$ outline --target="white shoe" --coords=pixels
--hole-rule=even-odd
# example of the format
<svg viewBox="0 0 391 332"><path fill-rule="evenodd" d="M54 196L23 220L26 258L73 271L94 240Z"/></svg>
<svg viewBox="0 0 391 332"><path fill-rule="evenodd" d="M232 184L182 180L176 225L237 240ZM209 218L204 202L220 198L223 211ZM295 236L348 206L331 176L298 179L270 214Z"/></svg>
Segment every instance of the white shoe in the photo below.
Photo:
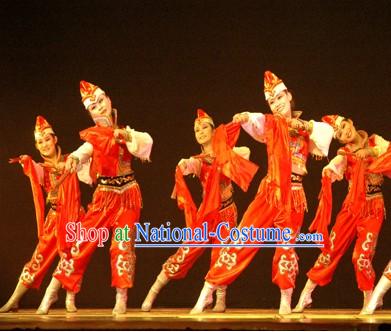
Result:
<svg viewBox="0 0 391 332"><path fill-rule="evenodd" d="M75 293L67 290L65 303L66 311L71 313L76 312L77 312L77 308L75 304Z"/></svg>
<svg viewBox="0 0 391 332"><path fill-rule="evenodd" d="M362 310L368 306L369 301L372 296L373 290L369 290L371 291L363 291L363 305Z"/></svg>
<svg viewBox="0 0 391 332"><path fill-rule="evenodd" d="M27 291L29 289L19 280L17 285L13 293L7 302L4 306L0 308L0 313L4 313L12 311L18 311L18 305L20 300Z"/></svg>
<svg viewBox="0 0 391 332"><path fill-rule="evenodd" d="M311 280L309 278L301 294L298 302L296 306L292 311L292 312L296 313L300 313L304 311L306 307L307 308L310 307L312 303L312 298L311 296L314 289L316 288L317 284Z"/></svg>
<svg viewBox="0 0 391 332"><path fill-rule="evenodd" d="M288 288L290 289L284 289L286 290L281 289L281 296L280 301L279 314L282 315L290 314L291 312L291 299L293 291L293 288Z"/></svg>
<svg viewBox="0 0 391 332"><path fill-rule="evenodd" d="M311 293L303 290L303 291L300 296L299 300L296 306L292 311L292 312L296 313L300 313L304 311L305 309L310 307L312 303L312 300Z"/></svg>
<svg viewBox="0 0 391 332"><path fill-rule="evenodd" d="M205 281L204 285L197 302L193 309L190 312L191 315L198 314L202 313L206 307L213 303L213 293L216 287L216 286L212 285Z"/></svg>
<svg viewBox="0 0 391 332"><path fill-rule="evenodd" d="M52 304L56 302L58 298L58 290L60 289L61 285L61 284L57 279L53 277L49 285L46 290L45 294L39 307L36 312L36 314L43 315L47 315Z"/></svg>
<svg viewBox="0 0 391 332"><path fill-rule="evenodd" d="M152 286L143 302L141 309L143 311L148 312L150 311L155 300L161 289L168 283L170 279L169 280L164 272L165 271L161 271L157 278L155 282Z"/></svg>
<svg viewBox="0 0 391 332"><path fill-rule="evenodd" d="M151 311L152 306L158 294L158 292L156 292L151 288L148 293L142 304L141 309L142 311L147 312Z"/></svg>
<svg viewBox="0 0 391 332"><path fill-rule="evenodd" d="M385 294L389 289L391 286L391 282L388 278L383 275L382 275L371 296L368 302L367 301L366 305L364 300L364 306L360 313L360 315L369 315L373 314L376 309L382 307L383 303L383 298Z"/></svg>
<svg viewBox="0 0 391 332"><path fill-rule="evenodd" d="M216 301L215 305L213 309L213 312L225 312L226 308L226 292L227 286L218 286L216 289Z"/></svg>
<svg viewBox="0 0 391 332"><path fill-rule="evenodd" d="M121 314L125 314L127 309L127 288L116 288L116 302L112 312L113 315Z"/></svg>

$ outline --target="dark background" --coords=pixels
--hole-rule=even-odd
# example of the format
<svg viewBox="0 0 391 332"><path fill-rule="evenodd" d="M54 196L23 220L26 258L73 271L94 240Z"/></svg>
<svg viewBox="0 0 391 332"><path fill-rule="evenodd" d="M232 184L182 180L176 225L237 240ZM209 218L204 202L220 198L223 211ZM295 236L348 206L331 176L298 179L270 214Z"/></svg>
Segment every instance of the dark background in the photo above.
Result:
<svg viewBox="0 0 391 332"><path fill-rule="evenodd" d="M19 1L1 1L0 6L0 105L1 111L0 170L1 174L0 271L0 302L4 303L12 292L24 264L31 257L37 241L36 226L29 182L18 166L7 164L7 158L25 153L40 159L34 147L33 132L36 115L41 114L52 124L64 152L72 151L81 144L77 132L93 124L80 102L79 81L83 79L98 84L110 95L114 106L118 108L120 122L142 131L148 131L154 139L152 163L133 163L143 192L144 206L141 220L157 225L169 220L175 225L184 225L183 217L170 197L175 166L179 159L200 152L193 133L193 123L196 107L203 107L217 123L228 122L236 112L246 110L268 112L263 95L263 71L271 70L281 77L294 94L298 108L304 110L303 119L319 119L324 114L342 114L353 119L357 127L390 139L391 12L388 1L307 1L187 1L35 1L31 3ZM279 289L270 282L273 249L262 249L248 268L228 290L229 307L279 308ZM357 289L351 258L351 247L340 263L332 283L314 292L314 307L361 308L363 294ZM96 250L86 274L82 290L77 298L79 307L112 307L115 293L110 287L110 271L107 243L105 248ZM191 307L196 301L208 268L210 251L206 251L185 279L170 283L159 296L155 305L169 307ZM172 249L137 249L136 285L129 292L128 307L139 307L166 258L176 250ZM253 198L260 180L266 173L266 148L243 133L239 143L251 147L253 161L260 165L260 169L248 193L236 192L236 200L241 214ZM305 180L309 210L302 229L307 230L315 212L320 184L320 171L327 161L308 160L309 175ZM391 240L389 220L385 220L373 264L379 276L389 259L388 245ZM300 273L293 299L294 305L306 280L305 272L314 264L319 249L299 249ZM44 289L29 292L22 301L23 307L37 307ZM346 191L346 183L334 184L334 210L338 211ZM384 186L386 207L390 207L391 193L390 180L386 179ZM84 205L91 200L92 188L82 185ZM335 154L339 143L333 142L329 157ZM197 180L190 180L194 187L199 197ZM386 296L385 306L390 308L391 296ZM63 294L56 306L63 307ZM49 273L42 286L49 282Z"/></svg>

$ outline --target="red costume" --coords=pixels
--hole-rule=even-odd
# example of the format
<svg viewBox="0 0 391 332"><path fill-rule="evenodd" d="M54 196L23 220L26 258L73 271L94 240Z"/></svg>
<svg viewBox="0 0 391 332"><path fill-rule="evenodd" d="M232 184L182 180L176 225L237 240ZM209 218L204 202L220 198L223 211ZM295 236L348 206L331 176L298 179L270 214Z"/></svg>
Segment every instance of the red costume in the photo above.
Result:
<svg viewBox="0 0 391 332"><path fill-rule="evenodd" d="M360 314L364 315L373 314L375 310L383 305L383 298L386 293L391 287L391 259L387 265L370 298L367 304L363 309ZM377 174L381 173L391 178L391 144L388 144L388 150L375 160L368 168L368 172ZM381 153L384 147L380 147L377 152Z"/></svg>
<svg viewBox="0 0 391 332"><path fill-rule="evenodd" d="M231 181L234 181L245 192L258 167L248 160L250 152L246 147L235 148L234 146L238 138L240 130L240 124L219 125L211 139L212 153L208 154L204 153L187 159L182 159L179 164L184 163L186 167L183 173L178 165L176 172L176 183L173 195L177 198L179 208L184 210L187 227L193 230L197 228L201 229L204 222L208 224L208 233L215 232L220 222L226 222L225 227L220 230L220 235L224 238L228 236L230 228L235 227L237 220L237 209L233 199L233 187ZM157 295L161 289L169 280L184 278L198 258L204 252L205 247L195 247L185 246L178 249L175 254L169 257L162 267L161 271L143 303L142 310L149 311ZM194 174L199 177L203 190L203 199L198 211L182 175ZM203 111L199 109L195 123L201 127L206 126L204 130L212 132L214 128L213 120ZM215 311L225 311L225 288L217 291ZM209 238L204 242L186 242L186 244L196 244L200 245L208 243L217 244L221 243L217 237ZM215 264L220 248L212 248L210 267Z"/></svg>
<svg viewBox="0 0 391 332"><path fill-rule="evenodd" d="M133 286L136 259L134 247L134 223L139 221L140 211L142 204L140 189L135 179L134 173L131 167L133 155L143 160L149 160L152 144L152 139L149 134L138 132L127 127L126 132L130 140L118 140L114 137L115 123L113 127L95 126L80 132L80 137L86 142L76 151L71 154L71 158L76 158L80 165L90 162L89 173L85 175L85 182L96 182L97 186L91 203L83 220L83 224L87 229L104 227L113 231L110 252L111 257L112 285L118 289L125 289ZM74 270L68 275L55 275L66 289L78 292L82 278L92 254L98 245L98 241L82 242L78 251L74 253L73 259L74 263ZM83 102L87 108L104 93L100 88L82 80L80 87ZM130 241L119 241L115 239L116 229L128 227Z"/></svg>
<svg viewBox="0 0 391 332"><path fill-rule="evenodd" d="M282 229L287 227L291 229L293 237L300 231L307 206L305 195L302 184L302 178L307 174L306 163L309 152L326 157L330 140L330 128L326 127L321 123L312 122L312 132L300 130L288 132L288 127L285 119L259 113L249 113L249 121L242 126L253 138L267 144L268 160L268 173L261 183L257 195L246 211L239 226L240 228L252 226L258 228L278 227ZM222 248L220 257L215 265L209 272L205 279L210 283L220 285L229 284L235 280L251 261L259 248L250 247L236 248ZM282 290L294 287L298 269L297 256L293 248L278 247L273 259L272 279ZM279 84L277 77L265 76L265 86ZM301 113L295 113L297 119Z"/></svg>
<svg viewBox="0 0 391 332"><path fill-rule="evenodd" d="M79 222L84 212L80 204L80 194L77 174L68 174L64 172L64 163L66 156L62 155L60 147L56 145L57 139L51 126L42 116L37 116L34 135L36 142L41 141L53 151L54 158L42 156L45 162L39 163L34 162L31 157L26 155L10 160L10 162L18 162L22 165L24 172L30 179L36 215L38 235L38 243L30 261L26 263L20 276L18 284L13 294L5 306L0 309L1 312L17 309L19 301L28 288L39 288L46 273L56 256L60 254L60 261L54 273L70 273L73 268L71 256L71 251L77 247L65 242L65 226L68 221ZM67 310L73 311L69 305L74 305L74 301L69 298L73 294L67 294ZM42 187L46 193L46 203L48 210L45 218L45 201Z"/></svg>
<svg viewBox="0 0 391 332"><path fill-rule="evenodd" d="M307 274L308 278L322 287L330 282L340 260L352 242L356 239L352 260L355 270L357 283L360 290L365 291L371 291L374 285L375 277L372 261L375 251L378 235L382 225L385 211L383 197L381 191L381 187L384 177L380 174L367 174L367 167L376 159L372 157L367 157L363 160L357 158L352 145L348 144L338 150L338 155L324 168L332 171L332 180L342 180L344 175L349 183L349 192L338 215L329 237L326 237L326 244L313 267ZM373 148L378 157L387 150L389 143L377 134L369 137L365 131L357 131L363 140L363 148ZM324 117L325 121L333 124L336 118L330 117ZM329 219L322 222L328 224ZM327 213L328 219L332 213ZM331 205L327 208L331 209Z"/></svg>
<svg viewBox="0 0 391 332"><path fill-rule="evenodd" d="M30 179L32 189L37 220L39 242L30 261L24 267L20 279L26 287L33 288L39 288L42 281L48 269L59 252L61 259L55 273L61 271L65 272L72 268L69 261L70 257L71 244L65 245L65 226L64 221L79 221L83 215L83 211L80 205L80 193L76 174L70 175L67 179L64 176L63 164L66 158L59 147L55 164L44 157L44 163L36 163L29 157L23 157L20 161L23 166L24 172ZM36 125L35 136L46 134L48 131L54 135L50 125L43 117L38 115ZM45 207L41 186L47 194L46 200L49 210L45 219L44 215Z"/></svg>
<svg viewBox="0 0 391 332"><path fill-rule="evenodd" d="M312 121L307 125L307 129L289 130L286 118L278 110L278 115L265 115L261 113L244 113L248 119L241 125L253 138L260 142L266 143L268 156L268 173L261 183L257 195L247 209L238 228L266 228L273 227L281 229L290 228L292 236L290 242L293 243L302 225L304 213L307 208L306 198L302 185L302 178L307 174L306 165L307 156L310 152L320 156L327 156L328 149L332 135L332 128L328 125ZM231 247L221 249L219 257L206 276L206 283L197 303L191 312L199 313L208 302L206 298L210 296L208 289L217 285L227 285L233 282L248 265L260 248L247 246L243 247ZM290 313L290 299L298 270L298 259L294 249L290 247L278 247L275 252L272 265L272 281L278 285L281 290L281 298L280 313ZM288 93L285 85L277 76L270 72L265 72L265 95L266 99L272 98L287 97ZM233 243L255 244L252 241L239 241ZM294 116L297 120L302 112L294 112ZM290 114L290 105L285 105Z"/></svg>
<svg viewBox="0 0 391 332"><path fill-rule="evenodd" d="M247 148L233 148L237 140L240 129L239 125L232 124L225 126L221 126L217 128L213 141L213 145L216 157L203 154L189 158L187 164L186 174L194 174L199 177L203 190L203 200L197 214L190 216L187 213L187 225L193 228L197 227L201 228L201 224L205 221L209 223L208 232L215 232L218 225L223 221L228 222L229 226L220 229L224 232L220 235L224 238L228 236L230 228L236 225L237 219L237 209L232 197L233 191L231 180L237 183L242 189L246 191L251 180L257 169L255 165L241 156L249 157L249 152ZM197 259L203 252L206 249L202 247L182 247L163 264L163 270L169 279L177 279L184 278ZM177 173L176 180L176 192L180 206L191 211L195 211L194 204L181 175ZM211 267L215 264L220 248L213 248L211 256ZM217 238L211 238L208 243L220 243ZM190 204L194 205L191 207L186 207ZM223 150L220 146L224 146Z"/></svg>

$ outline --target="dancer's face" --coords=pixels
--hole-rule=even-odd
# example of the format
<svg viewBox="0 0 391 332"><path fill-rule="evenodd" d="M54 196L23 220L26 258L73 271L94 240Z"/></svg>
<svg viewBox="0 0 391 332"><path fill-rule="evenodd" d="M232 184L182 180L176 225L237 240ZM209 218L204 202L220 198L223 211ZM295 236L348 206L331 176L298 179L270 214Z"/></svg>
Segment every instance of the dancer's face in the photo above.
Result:
<svg viewBox="0 0 391 332"><path fill-rule="evenodd" d="M99 126L105 127L109 127L113 126L112 113L112 107L110 98L104 94L101 94L97 99L96 103L89 105L88 110L91 116L95 123Z"/></svg>
<svg viewBox="0 0 391 332"><path fill-rule="evenodd" d="M341 144L347 144L352 142L355 138L358 133L357 132L353 124L352 120L348 119L346 119L341 122L341 124L338 129L335 136Z"/></svg>
<svg viewBox="0 0 391 332"><path fill-rule="evenodd" d="M45 157L50 158L54 157L56 154L56 149L57 137L52 134L45 134L44 136L37 139L36 142L36 147L40 154Z"/></svg>
<svg viewBox="0 0 391 332"><path fill-rule="evenodd" d="M195 137L197 141L200 145L203 145L211 143L212 137L213 139L214 129L209 122L201 121L196 121L194 127Z"/></svg>
<svg viewBox="0 0 391 332"><path fill-rule="evenodd" d="M281 92L274 97L269 98L267 101L271 110L273 114L277 114L278 113L282 115L286 118L290 118L291 116L291 105L292 97L291 93L285 90Z"/></svg>

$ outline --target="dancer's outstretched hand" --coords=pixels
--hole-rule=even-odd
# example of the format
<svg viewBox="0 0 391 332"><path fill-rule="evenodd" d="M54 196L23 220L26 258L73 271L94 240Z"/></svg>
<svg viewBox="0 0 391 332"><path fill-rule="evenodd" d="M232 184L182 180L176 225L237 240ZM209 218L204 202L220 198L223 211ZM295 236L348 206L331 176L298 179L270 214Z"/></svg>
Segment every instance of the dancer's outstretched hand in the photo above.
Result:
<svg viewBox="0 0 391 332"><path fill-rule="evenodd" d="M74 173L78 164L79 160L75 157L71 155L67 158L67 159L65 163L65 171L70 173Z"/></svg>
<svg viewBox="0 0 391 332"><path fill-rule="evenodd" d="M183 173L187 168L187 159L182 159L178 162L178 166Z"/></svg>
<svg viewBox="0 0 391 332"><path fill-rule="evenodd" d="M369 156L374 156L373 150L370 148L364 148L359 150L355 153L358 158L363 159L364 159Z"/></svg>
<svg viewBox="0 0 391 332"><path fill-rule="evenodd" d="M241 112L243 113L238 113L233 116L233 121L234 123L238 123L242 124L248 122L249 120L249 116L248 112Z"/></svg>
<svg viewBox="0 0 391 332"><path fill-rule="evenodd" d="M333 173L330 169L326 168L324 168L322 172L322 176L324 177L328 177L330 178L332 177L332 173Z"/></svg>
<svg viewBox="0 0 391 332"><path fill-rule="evenodd" d="M14 163L23 163L26 159L31 158L27 155L21 155L18 157L11 158L7 161L11 164Z"/></svg>

